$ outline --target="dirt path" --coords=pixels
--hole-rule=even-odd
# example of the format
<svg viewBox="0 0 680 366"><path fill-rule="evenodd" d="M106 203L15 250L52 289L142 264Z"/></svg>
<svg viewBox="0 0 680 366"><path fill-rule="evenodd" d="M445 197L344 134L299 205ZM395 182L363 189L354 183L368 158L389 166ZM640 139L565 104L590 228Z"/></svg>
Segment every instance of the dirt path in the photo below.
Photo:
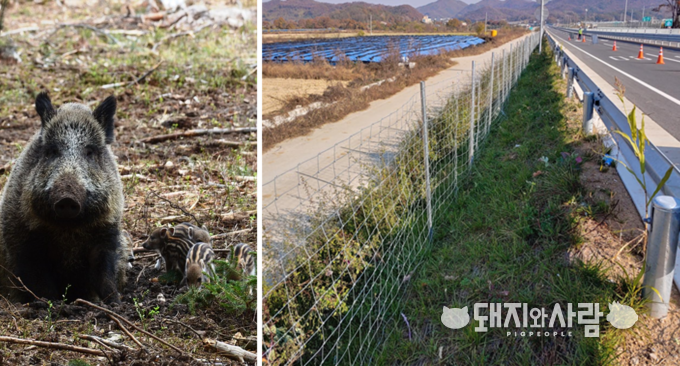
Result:
<svg viewBox="0 0 680 366"><path fill-rule="evenodd" d="M364 131L369 135L374 134L373 128L368 128L376 122L383 120L386 126L381 123L380 131L387 129L401 129L395 123L403 125L407 122L393 121L420 111L420 103L417 97L420 86L416 84L405 89L389 98L372 102L368 109L348 115L341 121L324 125L308 135L290 139L278 144L264 154L263 185L262 199L265 210L275 197L281 197L283 192L287 192L291 195L298 185L298 173L289 171L298 167L309 165L318 172L331 165L339 159L345 158L357 140L364 140ZM528 34L493 50L479 55L457 58L458 65L443 71L426 81L428 106L438 102L441 96L451 92L453 88L459 88L469 84L472 60L478 65L490 64L492 52L500 53L505 49L507 53L511 46L516 47ZM296 208L299 202L279 200L276 204L278 212ZM347 157L347 163L340 169L348 171L348 185L352 179L350 172L356 164ZM336 147L335 145L351 137L346 147ZM334 166L332 174L338 174ZM361 136L351 136L361 132Z"/></svg>

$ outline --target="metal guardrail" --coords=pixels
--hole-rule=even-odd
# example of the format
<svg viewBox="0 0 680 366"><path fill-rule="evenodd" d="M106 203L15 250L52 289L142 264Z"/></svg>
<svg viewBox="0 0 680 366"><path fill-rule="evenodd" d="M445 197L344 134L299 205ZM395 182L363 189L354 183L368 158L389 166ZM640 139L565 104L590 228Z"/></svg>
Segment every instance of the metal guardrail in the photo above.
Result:
<svg viewBox="0 0 680 366"><path fill-rule="evenodd" d="M588 36L597 35L601 37L639 42L644 40L651 41L651 43L663 46L671 46L680 47L680 29L629 29L624 28L622 29L585 29L584 34ZM578 33L578 29L558 27L553 27L553 28L576 34Z"/></svg>
<svg viewBox="0 0 680 366"><path fill-rule="evenodd" d="M612 136L628 164L637 176L641 177L638 158L634 154L632 146L624 138L613 132L617 130L627 135L631 135L631 132L626 115L619 109L575 62L564 53L560 46L547 32L549 42L562 62L563 67L574 70L573 76L583 91L594 93L594 100L593 107L609 131L612 132ZM649 195L653 193L663 176L670 167L674 168L672 175L661 190L663 194L680 197L680 169L653 143L648 141L645 151L645 161L646 173L652 180L653 187L648 187Z"/></svg>
<svg viewBox="0 0 680 366"><path fill-rule="evenodd" d="M668 170L672 168L671 176L650 205L651 218L644 217L646 212L644 208L638 213L651 225L645 281L646 290L642 294L652 301L649 307L651 317L662 318L667 312L674 267L676 266L677 232L680 218L679 201L673 197L680 197L680 169L656 146L651 141L647 141L644 153L645 161L645 175L647 179L647 194L650 198ZM628 167L637 178L641 179L643 175L640 168L640 162L629 142L614 131L620 131L630 137L631 132L627 117L579 67L577 63L565 54L560 44L555 41L550 34L545 32L555 54L555 59L562 68L562 76L568 69L568 98L571 94L576 81L584 92L584 120L593 115L589 108L597 113L607 128L618 149L618 161L625 161ZM650 286L658 288L663 300L659 302L655 292L649 290ZM680 277L675 276L676 285L680 288ZM584 121L584 127L588 124Z"/></svg>

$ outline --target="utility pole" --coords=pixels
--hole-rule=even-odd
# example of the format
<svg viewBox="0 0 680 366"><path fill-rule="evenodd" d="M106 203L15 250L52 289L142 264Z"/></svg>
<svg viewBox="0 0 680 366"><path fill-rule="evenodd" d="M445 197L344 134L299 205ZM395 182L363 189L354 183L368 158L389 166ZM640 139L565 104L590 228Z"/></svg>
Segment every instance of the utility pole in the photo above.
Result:
<svg viewBox="0 0 680 366"><path fill-rule="evenodd" d="M539 54L542 53L542 43L544 32L544 4L545 0L541 0L540 27L540 31L539 50Z"/></svg>
<svg viewBox="0 0 680 366"><path fill-rule="evenodd" d="M627 6L628 0L625 1L624 17L623 21L625 24L626 20L627 10Z"/></svg>

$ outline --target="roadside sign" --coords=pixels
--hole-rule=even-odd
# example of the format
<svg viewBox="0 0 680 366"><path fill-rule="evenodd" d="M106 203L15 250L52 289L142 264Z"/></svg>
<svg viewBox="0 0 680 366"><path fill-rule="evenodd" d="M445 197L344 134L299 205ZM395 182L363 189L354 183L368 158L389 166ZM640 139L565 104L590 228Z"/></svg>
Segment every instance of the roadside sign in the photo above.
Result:
<svg viewBox="0 0 680 366"><path fill-rule="evenodd" d="M671 27L673 22L673 20L671 19L664 19L664 27Z"/></svg>
<svg viewBox="0 0 680 366"><path fill-rule="evenodd" d="M649 16L645 17L643 17L642 21L645 22L651 22L651 17Z"/></svg>

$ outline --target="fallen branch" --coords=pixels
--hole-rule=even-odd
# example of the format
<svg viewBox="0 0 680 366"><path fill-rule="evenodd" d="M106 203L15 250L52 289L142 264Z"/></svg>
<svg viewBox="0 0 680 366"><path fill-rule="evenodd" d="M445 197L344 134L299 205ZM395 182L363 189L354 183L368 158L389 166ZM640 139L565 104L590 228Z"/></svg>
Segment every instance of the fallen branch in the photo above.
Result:
<svg viewBox="0 0 680 366"><path fill-rule="evenodd" d="M256 178L255 176L235 176L233 177L236 181L243 182L253 182L257 179Z"/></svg>
<svg viewBox="0 0 680 366"><path fill-rule="evenodd" d="M115 342L96 336L90 335L77 335L81 339L100 343L109 347L128 351L129 352L137 352L138 350L123 344L119 344Z"/></svg>
<svg viewBox="0 0 680 366"><path fill-rule="evenodd" d="M74 24L59 24L57 30L60 29L68 27L80 28L84 28L92 31L96 33L104 36L111 40L116 44L120 44L120 42L114 37L106 31L102 30L90 25L80 23L76 23Z"/></svg>
<svg viewBox="0 0 680 366"><path fill-rule="evenodd" d="M140 83L158 68L164 61L164 60L159 61L157 64L147 71L141 76L133 82L127 85L129 86Z"/></svg>
<svg viewBox="0 0 680 366"><path fill-rule="evenodd" d="M140 174L126 174L128 175L123 175L121 176L121 180L123 180L138 179L139 181L148 182L153 182L156 180L142 175Z"/></svg>
<svg viewBox="0 0 680 366"><path fill-rule="evenodd" d="M170 344L158 337L138 327L134 324L123 317L109 310L82 299L78 299L74 301L74 304L78 304L78 303L86 305L104 312L109 315L114 316L118 319L124 322L136 330L154 339L181 354L185 354L185 352L175 346Z"/></svg>
<svg viewBox="0 0 680 366"><path fill-rule="evenodd" d="M26 344L53 349L58 349L71 351L95 355L100 356L108 357L105 352L100 350L82 347L60 343L39 341L5 336L0 336L0 341L12 343L22 344Z"/></svg>
<svg viewBox="0 0 680 366"><path fill-rule="evenodd" d="M152 50L152 51L156 51L158 47L166 41L167 41L171 39L180 37L185 36L192 36L192 37L197 33L206 28L213 25L213 23L212 22L204 25L194 30L190 31L182 32L169 35L163 38L157 43L153 45Z"/></svg>
<svg viewBox="0 0 680 366"><path fill-rule="evenodd" d="M197 226L201 227L202 226L202 222L201 221L197 219L197 217L182 207L168 199L160 196L157 192L153 191L150 193L154 195L163 201L167 202L172 208L177 209L183 212L184 214L193 218L197 225Z"/></svg>
<svg viewBox="0 0 680 366"><path fill-rule="evenodd" d="M136 343L139 347L143 349L145 348L138 339L128 331L117 318L110 314L108 314L109 318L111 318L127 336Z"/></svg>
<svg viewBox="0 0 680 366"><path fill-rule="evenodd" d="M222 238L229 236L233 236L241 234L246 233L252 232L252 229L244 229L240 230L226 233L224 233L212 236L213 239L217 239Z"/></svg>
<svg viewBox="0 0 680 366"><path fill-rule="evenodd" d="M133 85L139 84L141 82L158 68L164 61L165 60L162 60L135 80L130 82L119 82L110 84L106 84L100 87L102 89L110 89L124 86L129 87Z"/></svg>
<svg viewBox="0 0 680 366"><path fill-rule="evenodd" d="M230 141L222 139L221 139L210 141L205 145L210 146L217 146L238 147L247 145L252 146L257 146L257 141Z"/></svg>
<svg viewBox="0 0 680 366"><path fill-rule="evenodd" d="M242 133L250 133L257 132L257 127L241 127L243 128L221 129L217 128L213 129L203 129L189 130L184 132L169 134L155 136L144 138L140 142L153 144L170 140L174 140L179 139L185 137L193 137L212 134Z"/></svg>
<svg viewBox="0 0 680 366"><path fill-rule="evenodd" d="M24 27L26 28L21 28L10 31L0 33L0 37L8 36L11 35L16 34L20 34L26 32L30 32L37 31L40 29L37 27Z"/></svg>
<svg viewBox="0 0 680 366"><path fill-rule="evenodd" d="M257 362L257 358L256 354L247 351L240 347L232 345L222 342L215 340L208 339L204 339L203 341L205 345L215 349L218 353L227 357L237 360L241 362Z"/></svg>

